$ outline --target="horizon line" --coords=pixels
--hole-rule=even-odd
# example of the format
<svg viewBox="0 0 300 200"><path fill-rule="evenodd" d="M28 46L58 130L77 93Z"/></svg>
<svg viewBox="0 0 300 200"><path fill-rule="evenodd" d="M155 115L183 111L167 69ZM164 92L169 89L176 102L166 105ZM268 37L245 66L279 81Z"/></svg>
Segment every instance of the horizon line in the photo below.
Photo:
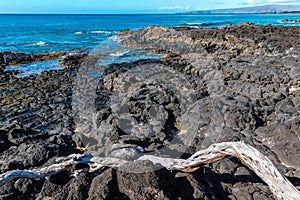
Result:
<svg viewBox="0 0 300 200"><path fill-rule="evenodd" d="M287 5L283 4L264 4L266 5L247 6L227 8L211 9L207 10L205 9L199 10L179 11L167 12L163 12L147 11L126 12L126 11L121 12L109 13L104 12L104 13L97 12L93 13L94 12L89 13L89 11L83 12L85 11L77 12L76 14L76 10L74 13L68 11L64 13L65 12L0 12L0 15L51 15L137 15L141 14L148 15L158 15L179 14L183 14L195 12L203 12L206 14L215 14L213 13L206 13L204 12L223 10L239 9L250 8L260 7L269 6L300 6L300 4ZM227 12L223 14L231 14ZM238 14L235 12L231 13L234 14ZM248 13L251 14L256 14L254 13ZM222 13L217 13L220 14ZM244 13L239 13L242 14Z"/></svg>
<svg viewBox="0 0 300 200"><path fill-rule="evenodd" d="M19 12L11 12L5 13L7 12L1 13L0 11L0 15L138 15L142 14L153 15L159 14L158 15L178 14L178 13L146 13L41 13L35 12L29 13L23 12L25 13Z"/></svg>

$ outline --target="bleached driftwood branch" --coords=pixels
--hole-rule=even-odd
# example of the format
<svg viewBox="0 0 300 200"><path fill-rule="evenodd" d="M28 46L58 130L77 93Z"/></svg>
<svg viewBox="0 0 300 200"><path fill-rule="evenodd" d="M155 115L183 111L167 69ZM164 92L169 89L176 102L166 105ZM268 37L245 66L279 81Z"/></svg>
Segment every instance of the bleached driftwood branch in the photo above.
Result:
<svg viewBox="0 0 300 200"><path fill-rule="evenodd" d="M190 172L194 171L198 169L200 165L206 164L213 163L222 159L228 156L236 157L240 159L243 163L255 172L270 188L276 199L296 200L300 200L300 192L280 173L272 162L265 156L256 149L251 146L246 144L243 142L226 142L222 143L214 144L208 148L204 150L197 152L189 158L185 160L181 159L160 158L153 156L144 156L139 159L152 161L154 163L158 163L171 170L178 170L186 172Z"/></svg>
<svg viewBox="0 0 300 200"><path fill-rule="evenodd" d="M226 142L222 143L214 144L208 148L197 152L188 159L179 159L165 158L149 155L142 156L137 160L149 160L156 164L159 164L170 170L177 170L187 172L191 172L197 170L200 165L212 163L221 160L228 156L237 157L247 166L255 172L270 188L276 199L295 200L300 199L300 193L276 168L270 160L256 149L242 142ZM108 157L94 157L90 155L72 155L68 157L58 159L56 164L44 168L31 170L14 170L0 175L0 186L12 180L19 178L43 178L57 173L63 170L68 166L83 163L90 165L90 171L94 171L102 168L103 167L112 167L117 168L128 161L116 158Z"/></svg>
<svg viewBox="0 0 300 200"><path fill-rule="evenodd" d="M125 160L120 160L122 159L108 157L104 158L98 157L94 157L90 155L73 154L67 157L55 159L57 164L50 165L50 166L38 169L28 170L15 170L9 171L0 175L0 186L1 186L6 183L15 179L22 178L26 178L35 179L42 178L56 174L62 171L68 167L73 165L80 164L88 164L90 167L90 172L96 171L104 167L118 167L126 162Z"/></svg>

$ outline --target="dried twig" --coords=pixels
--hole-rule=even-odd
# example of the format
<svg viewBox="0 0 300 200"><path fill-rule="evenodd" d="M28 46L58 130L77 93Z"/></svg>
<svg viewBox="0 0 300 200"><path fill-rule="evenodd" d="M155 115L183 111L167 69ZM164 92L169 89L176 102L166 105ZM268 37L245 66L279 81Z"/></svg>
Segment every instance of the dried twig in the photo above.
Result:
<svg viewBox="0 0 300 200"><path fill-rule="evenodd" d="M156 164L159 164L170 170L177 170L187 172L191 172L197 170L200 165L216 162L228 156L237 157L247 166L255 172L270 188L274 195L277 199L296 200L300 199L300 193L276 168L270 160L256 149L242 142L226 142L222 143L214 144L208 148L197 152L188 159L179 159L165 158L149 155L142 156L137 160L148 160ZM27 170L18 170L10 171L0 175L0 186L12 180L19 178L43 178L57 173L63 170L68 166L83 163L90 165L90 171L94 171L102 168L103 167L111 167L118 168L123 164L130 161L109 157L100 158L102 157L94 157L90 155L72 155L65 158L61 158L57 160L57 164L51 165L51 166L39 169Z"/></svg>

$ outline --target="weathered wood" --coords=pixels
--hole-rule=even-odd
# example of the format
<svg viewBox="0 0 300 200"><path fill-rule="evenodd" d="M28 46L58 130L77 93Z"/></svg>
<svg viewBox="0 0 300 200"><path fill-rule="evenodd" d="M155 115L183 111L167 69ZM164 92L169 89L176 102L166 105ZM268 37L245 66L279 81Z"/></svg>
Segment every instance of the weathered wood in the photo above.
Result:
<svg viewBox="0 0 300 200"><path fill-rule="evenodd" d="M293 200L300 200L300 192L278 171L273 163L265 156L256 149L251 146L246 144L243 142L225 142L223 143L213 144L208 148L197 152L188 159L179 159L165 158L149 155L142 156L137 160L148 160L156 164L159 164L170 170L177 170L187 172L192 172L198 169L200 165L212 163L223 159L228 156L237 157L247 166L255 172L270 188L276 199ZM55 174L63 170L68 166L83 163L90 165L90 171L95 171L105 167L111 167L118 168L123 164L130 161L109 157L94 157L90 155L85 155L75 154L64 158L60 158L56 160L57 163L50 166L39 169L27 170L15 170L4 173L0 175L0 186L15 179L22 178L34 178L32 179L43 178Z"/></svg>
<svg viewBox="0 0 300 200"><path fill-rule="evenodd" d="M145 160L149 160L155 163L158 163L171 170L178 170L187 172L191 172L197 170L200 165L212 163L220 160L228 156L236 157L240 159L245 165L251 169L267 184L274 195L277 199L296 200L300 200L300 191L299 191L280 173L272 162L265 156L256 149L251 146L246 144L243 142L226 142L222 143L214 144L208 148L204 150L196 152L196 153L186 160L180 159L174 159L158 158L154 156L144 156L139 159Z"/></svg>

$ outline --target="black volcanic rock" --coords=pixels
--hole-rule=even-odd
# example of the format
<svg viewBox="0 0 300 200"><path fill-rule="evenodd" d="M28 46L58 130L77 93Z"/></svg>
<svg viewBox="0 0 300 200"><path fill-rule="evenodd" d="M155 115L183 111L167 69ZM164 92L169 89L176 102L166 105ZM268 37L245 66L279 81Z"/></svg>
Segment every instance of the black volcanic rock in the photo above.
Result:
<svg viewBox="0 0 300 200"><path fill-rule="evenodd" d="M195 173L172 172L146 161L133 161L142 154L151 154L168 157L187 158L196 151L203 149L214 143L232 141L244 141L257 149L273 161L277 168L295 185L299 185L300 175L299 154L300 112L300 79L299 62L300 44L299 40L300 28L294 27L260 26L249 23L242 23L213 29L191 29L156 27L149 27L134 31L122 31L123 44L133 47L156 49L161 52L167 52L169 56L160 60L145 59L127 63L113 64L100 68L96 63L103 55L93 55L77 54L66 56L61 64L66 69L44 72L39 75L17 78L10 72L0 73L0 171L39 168L52 164L56 158L76 153L92 153L96 155L123 158L132 161L117 170L108 167L91 173L88 165L69 166L63 171L46 179L36 180L20 179L7 183L0 187L0 199L175 199L274 199L270 190L257 176L237 159L228 158L209 165L203 165ZM14 61L15 53L0 54L0 59L12 62L20 62L31 58L22 54ZM99 73L98 68L105 69Z"/></svg>

